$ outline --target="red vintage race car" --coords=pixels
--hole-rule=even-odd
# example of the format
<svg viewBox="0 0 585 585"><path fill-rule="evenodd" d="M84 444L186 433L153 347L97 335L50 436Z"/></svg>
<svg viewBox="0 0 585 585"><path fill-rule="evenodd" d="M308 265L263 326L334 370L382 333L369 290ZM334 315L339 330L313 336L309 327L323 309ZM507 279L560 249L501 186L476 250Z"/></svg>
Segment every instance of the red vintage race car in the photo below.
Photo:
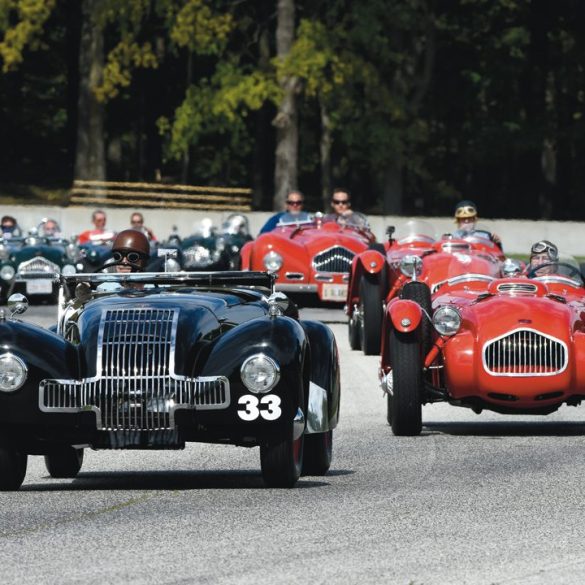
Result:
<svg viewBox="0 0 585 585"><path fill-rule="evenodd" d="M472 274L456 276L441 284L433 296L432 309L428 312L416 301L396 298L388 304L383 329L380 375L382 388L387 394L388 421L395 435L417 435L422 429L422 404L442 401L471 408L477 413L485 409L507 414L549 414L564 404L578 405L585 396L585 370L580 366L585 358L585 289L578 265L573 260L543 266L526 276L494 279L485 275ZM424 283L414 282L405 284L404 289L426 287Z"/></svg>
<svg viewBox="0 0 585 585"><path fill-rule="evenodd" d="M404 298L414 290L420 295L413 299L426 308L430 308L430 294L442 283L456 276L467 274L477 274L495 277L501 276L505 258L500 247L492 241L488 230L458 231L435 240L433 236L434 231L431 225L425 221L414 220L400 227L394 235L391 230L384 255L374 250L368 250L354 257L348 291L347 305L349 342L352 349L362 349L366 355L379 355L384 306L398 295ZM429 287L404 289L404 284L414 279L426 283Z"/></svg>
<svg viewBox="0 0 585 585"><path fill-rule="evenodd" d="M265 271L276 274L276 290L292 293L304 293L316 295L321 301L346 302L350 266L354 256L375 245L375 238L365 217L361 214L354 212L350 221L341 221L332 216L317 214L312 219L296 222L279 224L273 231L260 235L255 241L247 243L241 250L242 270Z"/></svg>

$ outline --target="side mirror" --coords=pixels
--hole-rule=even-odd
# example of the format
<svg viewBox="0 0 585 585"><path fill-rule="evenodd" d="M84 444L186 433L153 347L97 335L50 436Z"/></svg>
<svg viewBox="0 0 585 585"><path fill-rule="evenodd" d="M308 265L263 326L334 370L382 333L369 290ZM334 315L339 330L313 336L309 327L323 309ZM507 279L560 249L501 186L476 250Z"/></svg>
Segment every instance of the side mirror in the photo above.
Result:
<svg viewBox="0 0 585 585"><path fill-rule="evenodd" d="M8 298L7 305L12 315L19 315L24 313L28 310L29 304L28 300L23 294L19 293L14 293Z"/></svg>

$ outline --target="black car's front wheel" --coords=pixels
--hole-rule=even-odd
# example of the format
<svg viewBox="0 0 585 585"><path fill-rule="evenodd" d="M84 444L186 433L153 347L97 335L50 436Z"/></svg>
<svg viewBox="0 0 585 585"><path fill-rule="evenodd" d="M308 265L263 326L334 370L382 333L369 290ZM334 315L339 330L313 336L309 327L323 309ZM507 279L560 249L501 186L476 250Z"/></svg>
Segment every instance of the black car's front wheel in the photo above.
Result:
<svg viewBox="0 0 585 585"><path fill-rule="evenodd" d="M286 437L280 440L268 441L260 446L260 450L261 468L264 481L268 487L290 488L294 486L300 477L303 466L304 442L305 436L303 431L298 439L294 439L294 423L291 423L290 429Z"/></svg>
<svg viewBox="0 0 585 585"><path fill-rule="evenodd" d="M333 445L333 431L331 430L321 433L314 433L305 435L304 454L302 473L304 475L322 476L326 474L330 467L332 459Z"/></svg>
<svg viewBox="0 0 585 585"><path fill-rule="evenodd" d="M27 455L19 452L12 448L4 447L0 447L0 491L15 491L20 488L24 480L26 473L28 457Z"/></svg>
<svg viewBox="0 0 585 585"><path fill-rule="evenodd" d="M418 332L410 333L399 333L392 327L389 340L392 369L392 387L389 391L387 398L388 402L388 421L395 435L410 436L421 434L422 426L422 398L423 376L423 360Z"/></svg>
<svg viewBox="0 0 585 585"><path fill-rule="evenodd" d="M82 466L84 457L84 450L71 447L67 447L61 450L45 455L45 465L50 476L54 478L75 478L79 472Z"/></svg>

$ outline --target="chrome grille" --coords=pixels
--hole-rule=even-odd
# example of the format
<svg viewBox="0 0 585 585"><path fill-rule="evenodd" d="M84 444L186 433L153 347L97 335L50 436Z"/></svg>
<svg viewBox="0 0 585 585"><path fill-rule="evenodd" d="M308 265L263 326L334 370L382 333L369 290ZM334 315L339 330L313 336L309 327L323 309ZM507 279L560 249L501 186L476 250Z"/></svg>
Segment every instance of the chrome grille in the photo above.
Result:
<svg viewBox="0 0 585 585"><path fill-rule="evenodd" d="M354 253L350 250L341 246L335 246L320 253L314 256L313 263L312 263L315 270L319 272L338 273L349 273Z"/></svg>
<svg viewBox="0 0 585 585"><path fill-rule="evenodd" d="M18 267L18 275L39 273L43 274L60 273L60 268L54 263L43 257L35 257L33 259L20 263Z"/></svg>
<svg viewBox="0 0 585 585"><path fill-rule="evenodd" d="M485 370L493 376L548 376L558 374L566 369L568 361L568 352L566 344L561 341L531 329L520 329L488 342L483 347L483 362Z"/></svg>
<svg viewBox="0 0 585 585"><path fill-rule="evenodd" d="M98 346L95 377L82 380L43 380L40 385L39 401L41 410L48 412L66 412L95 411L97 420L97 428L105 430L148 430L171 429L175 427L174 414L177 409L192 409L205 410L226 408L230 402L229 380L222 376L189 378L175 374L175 346L179 311L174 309L117 309L103 311L98 336Z"/></svg>

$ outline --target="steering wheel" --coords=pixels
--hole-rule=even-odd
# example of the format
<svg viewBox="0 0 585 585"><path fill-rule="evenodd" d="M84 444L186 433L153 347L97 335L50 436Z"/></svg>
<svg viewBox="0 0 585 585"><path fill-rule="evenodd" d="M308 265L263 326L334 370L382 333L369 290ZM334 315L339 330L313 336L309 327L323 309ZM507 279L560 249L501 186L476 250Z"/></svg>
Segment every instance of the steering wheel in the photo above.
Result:
<svg viewBox="0 0 585 585"><path fill-rule="evenodd" d="M549 276L551 274L571 278L580 282L583 282L583 277L579 269L572 265L567 263L557 262L550 262L531 268L527 273L527 277L530 278ZM553 272L546 274L538 274L538 272L547 267L553 268ZM568 274L559 274L558 267L562 267L568 271Z"/></svg>
<svg viewBox="0 0 585 585"><path fill-rule="evenodd" d="M94 273L98 273L108 268L119 266L123 265L131 267L131 273L142 272L143 268L139 264L130 262L124 263L122 259L121 261L105 262L94 270ZM118 274L123 274L122 272Z"/></svg>

